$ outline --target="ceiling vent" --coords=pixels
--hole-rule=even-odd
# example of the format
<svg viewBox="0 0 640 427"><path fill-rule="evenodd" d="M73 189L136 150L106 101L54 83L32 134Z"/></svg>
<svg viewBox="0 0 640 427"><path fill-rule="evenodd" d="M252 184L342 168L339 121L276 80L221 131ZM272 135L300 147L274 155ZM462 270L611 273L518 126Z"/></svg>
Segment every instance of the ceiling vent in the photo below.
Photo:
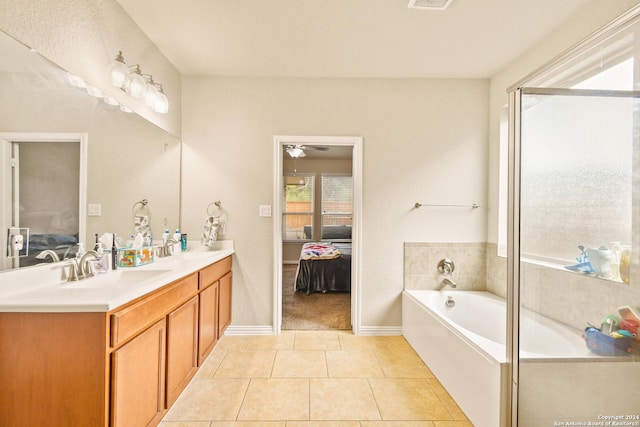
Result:
<svg viewBox="0 0 640 427"><path fill-rule="evenodd" d="M444 10L448 8L452 1L453 0L409 0L408 7L410 8L426 10Z"/></svg>

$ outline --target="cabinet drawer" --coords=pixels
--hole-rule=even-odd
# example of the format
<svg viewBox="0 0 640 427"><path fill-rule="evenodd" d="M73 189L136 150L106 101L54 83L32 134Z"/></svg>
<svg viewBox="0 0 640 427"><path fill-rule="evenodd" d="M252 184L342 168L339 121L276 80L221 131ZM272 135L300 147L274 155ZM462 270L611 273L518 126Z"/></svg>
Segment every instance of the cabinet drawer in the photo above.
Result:
<svg viewBox="0 0 640 427"><path fill-rule="evenodd" d="M214 283L228 272L231 271L232 265L231 255L211 265L200 270L199 289L204 289Z"/></svg>
<svg viewBox="0 0 640 427"><path fill-rule="evenodd" d="M140 301L129 306L111 315L111 346L114 347L127 340L158 320L163 317L173 309L197 294L198 290L198 276L196 272L186 277Z"/></svg>

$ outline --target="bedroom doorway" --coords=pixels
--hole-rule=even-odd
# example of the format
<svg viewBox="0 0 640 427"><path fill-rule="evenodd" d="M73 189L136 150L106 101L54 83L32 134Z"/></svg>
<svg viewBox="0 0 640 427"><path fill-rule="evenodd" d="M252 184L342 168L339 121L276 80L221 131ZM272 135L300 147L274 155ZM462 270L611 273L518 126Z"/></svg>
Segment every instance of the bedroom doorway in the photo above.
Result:
<svg viewBox="0 0 640 427"><path fill-rule="evenodd" d="M283 329L346 329L358 334L360 325L359 296L359 260L362 187L362 137L284 136L274 136L274 198L274 333L278 334ZM300 261L303 243L318 244L324 253L323 257L333 258L325 262ZM295 292L295 279L298 274L306 280L305 284L307 292ZM325 280L312 282L320 273L314 272L319 268L324 269L320 274ZM338 199L347 203L338 204Z"/></svg>

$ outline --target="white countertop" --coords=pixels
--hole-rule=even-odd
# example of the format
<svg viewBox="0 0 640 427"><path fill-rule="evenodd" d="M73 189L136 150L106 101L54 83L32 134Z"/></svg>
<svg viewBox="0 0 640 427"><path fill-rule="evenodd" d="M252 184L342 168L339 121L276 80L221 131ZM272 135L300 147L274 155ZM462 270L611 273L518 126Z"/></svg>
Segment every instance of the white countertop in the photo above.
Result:
<svg viewBox="0 0 640 427"><path fill-rule="evenodd" d="M163 258L157 258L153 263L137 267L122 268L79 281L69 282L65 280L68 269L63 262L8 271L0 273L0 312L107 312L233 254L233 241L220 241L212 251L196 242L190 246L194 249Z"/></svg>

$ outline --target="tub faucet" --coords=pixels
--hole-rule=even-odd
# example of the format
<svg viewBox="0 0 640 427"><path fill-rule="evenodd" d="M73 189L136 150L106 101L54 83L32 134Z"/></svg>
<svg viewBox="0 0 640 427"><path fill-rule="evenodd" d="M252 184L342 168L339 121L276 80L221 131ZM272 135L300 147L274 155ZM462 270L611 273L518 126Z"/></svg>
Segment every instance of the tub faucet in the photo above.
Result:
<svg viewBox="0 0 640 427"><path fill-rule="evenodd" d="M452 281L449 277L445 277L442 281L442 284L443 282L444 286L449 285L453 288L455 288L457 287L456 283Z"/></svg>
<svg viewBox="0 0 640 427"><path fill-rule="evenodd" d="M448 258L445 258L440 260L437 266L439 273L445 276L442 281L443 286L450 285L452 288L456 288L456 283L450 279L455 269L454 261Z"/></svg>

